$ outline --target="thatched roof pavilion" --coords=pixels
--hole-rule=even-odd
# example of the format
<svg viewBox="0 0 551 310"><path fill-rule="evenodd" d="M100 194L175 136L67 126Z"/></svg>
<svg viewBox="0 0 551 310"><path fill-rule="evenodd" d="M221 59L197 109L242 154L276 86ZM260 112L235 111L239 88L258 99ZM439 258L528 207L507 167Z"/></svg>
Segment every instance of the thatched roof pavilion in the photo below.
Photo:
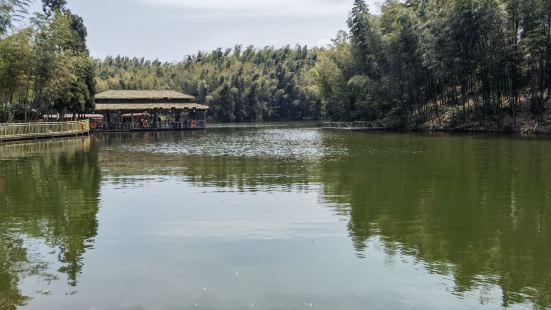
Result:
<svg viewBox="0 0 551 310"><path fill-rule="evenodd" d="M131 104L123 103L114 103L108 104L96 103L96 111L100 112L105 111L133 111L156 110L207 110L210 108L207 106L194 103L154 103L150 102L148 103L135 103Z"/></svg>
<svg viewBox="0 0 551 310"><path fill-rule="evenodd" d="M194 103L196 97L174 91L152 90L110 90L96 95L95 99L96 105L96 111L131 111L154 110L168 110L172 109L179 110L208 110L209 106Z"/></svg>
<svg viewBox="0 0 551 310"><path fill-rule="evenodd" d="M208 106L196 103L196 98L192 96L175 91L157 90L110 90L96 95L95 100L95 111L104 115L105 122L99 126L106 130L124 130L185 129L205 128ZM137 124L134 115L151 115L151 117L143 117ZM131 123L127 123L123 115L131 114ZM96 123L93 127L98 126Z"/></svg>

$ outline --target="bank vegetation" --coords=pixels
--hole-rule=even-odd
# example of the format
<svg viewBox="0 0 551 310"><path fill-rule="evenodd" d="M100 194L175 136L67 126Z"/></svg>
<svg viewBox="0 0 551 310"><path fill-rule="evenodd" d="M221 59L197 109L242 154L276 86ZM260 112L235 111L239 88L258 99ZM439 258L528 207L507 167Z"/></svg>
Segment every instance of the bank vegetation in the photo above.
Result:
<svg viewBox="0 0 551 310"><path fill-rule="evenodd" d="M340 31L329 47L310 49L304 46L256 49L252 47L200 52L178 63L164 63L118 56L96 61L99 89L133 89L162 88L177 89L196 96L199 102L211 105L214 119L221 121L295 120L307 118L323 118L345 121L382 121L388 128L409 129L547 132L550 124L551 48L551 0L430 0L384 1L377 15L371 13L363 0L355 0L350 14L347 31Z"/></svg>
<svg viewBox="0 0 551 310"><path fill-rule="evenodd" d="M314 48L303 46L269 47L261 48L237 46L231 48L197 53L174 63L120 56L91 60L86 45L86 29L82 20L67 9L63 0L44 0L44 10L30 19L30 26L14 30L12 26L25 10L25 0L2 0L0 8L0 121L29 118L29 114L53 111L76 113L93 111L93 93L110 89L168 89L181 91L196 96L198 103L210 105L210 119L223 122L243 122L316 119L327 119L343 121L377 121L392 129L541 132L551 132L551 0L388 0L382 3L378 14L372 14L363 0L353 0L346 31L339 31L329 46Z"/></svg>
<svg viewBox="0 0 551 310"><path fill-rule="evenodd" d="M43 11L30 16L28 10L31 0L0 0L0 122L25 121L38 119L45 113L81 113L92 110L95 92L95 78L93 63L86 45L87 31L82 18L67 9L65 0L43 0Z"/></svg>

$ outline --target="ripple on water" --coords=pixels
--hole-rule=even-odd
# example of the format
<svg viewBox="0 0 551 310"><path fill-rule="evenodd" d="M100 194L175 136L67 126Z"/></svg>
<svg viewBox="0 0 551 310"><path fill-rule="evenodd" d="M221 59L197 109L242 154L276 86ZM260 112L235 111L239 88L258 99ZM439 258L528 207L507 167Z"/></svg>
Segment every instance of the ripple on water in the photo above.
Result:
<svg viewBox="0 0 551 310"><path fill-rule="evenodd" d="M200 155L257 158L271 158L301 160L315 160L331 156L343 156L347 154L345 150L324 145L321 137L323 133L318 129L310 129L298 128L294 129L284 128L271 128L260 130L256 129L239 131L228 135L226 131L209 131L208 135L198 138L186 138L177 141L161 142L150 144L130 145L122 146L126 152L139 152L180 155Z"/></svg>

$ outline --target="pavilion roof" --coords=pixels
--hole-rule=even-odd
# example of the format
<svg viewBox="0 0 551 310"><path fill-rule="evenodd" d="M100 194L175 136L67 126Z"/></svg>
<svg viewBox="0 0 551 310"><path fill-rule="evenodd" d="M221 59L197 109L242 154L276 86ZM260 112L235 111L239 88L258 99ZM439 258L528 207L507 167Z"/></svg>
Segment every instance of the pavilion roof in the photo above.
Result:
<svg viewBox="0 0 551 310"><path fill-rule="evenodd" d="M142 112L156 110L208 110L210 106L193 103L149 103L115 104L117 103L109 104L97 103L95 107L95 111L99 112L104 111L138 111Z"/></svg>
<svg viewBox="0 0 551 310"><path fill-rule="evenodd" d="M167 100L182 99L195 100L195 97L182 93L176 91L166 90L110 90L105 92L100 93L95 96L96 99L105 100L123 100L127 99L138 100Z"/></svg>

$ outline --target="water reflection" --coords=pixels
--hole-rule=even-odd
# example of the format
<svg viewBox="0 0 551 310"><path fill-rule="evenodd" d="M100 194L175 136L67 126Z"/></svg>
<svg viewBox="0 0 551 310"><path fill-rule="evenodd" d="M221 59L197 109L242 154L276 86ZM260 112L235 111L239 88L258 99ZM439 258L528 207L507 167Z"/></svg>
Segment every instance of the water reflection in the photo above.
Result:
<svg viewBox="0 0 551 310"><path fill-rule="evenodd" d="M19 285L24 278L37 277L46 283L56 280L60 274L64 274L69 285L76 286L83 267L82 256L93 244L93 239L97 233L98 196L101 177L97 159L97 154L92 148L90 139L63 140L30 144L13 144L0 146L0 304L2 309L10 309L25 303L29 298L21 291ZM43 294L49 293L45 287ZM52 255L57 261L51 260Z"/></svg>
<svg viewBox="0 0 551 310"><path fill-rule="evenodd" d="M381 237L386 253L413 256L425 263L431 272L452 276L455 280L454 292L461 296L470 291L480 289L489 284L498 285L501 289L502 306L507 307L517 303L533 303L536 308L551 307L551 196L551 157L547 156L551 148L549 141L514 140L503 138L465 137L429 137L410 135L351 135L349 144L350 160L324 165L322 181L327 199L341 203L339 209L350 216L349 233L360 255L369 255L370 251L366 247L372 237Z"/></svg>
<svg viewBox="0 0 551 310"><path fill-rule="evenodd" d="M454 277L453 293L462 296L473 291L480 291L480 300L489 300L493 292L487 288L495 285L500 288L502 306L530 303L537 308L551 306L551 243L550 220L551 158L547 155L551 149L551 141L468 136L461 137L382 134L337 134L305 129L270 129L259 132L248 130L234 131L222 130L196 137L168 136L152 142L147 139L127 145L112 139L107 144L112 149L102 155L102 163L111 176L146 175L150 174L182 176L184 182L248 192L263 191L318 191L322 186L323 199L334 206L335 214L349 217L349 233L360 258L370 254L369 240L380 240L387 255L405 255L421 260L429 272ZM234 150L236 142L245 152ZM296 151L285 152L289 145ZM306 148L296 150L303 143Z"/></svg>
<svg viewBox="0 0 551 310"><path fill-rule="evenodd" d="M144 177L152 176L162 183L165 176L179 176L182 181L205 187L214 186L227 190L256 191L295 190L299 191L308 190L310 184L316 184L319 177L319 159L328 155L321 145L319 129L303 129L278 131L271 129L261 133L249 128L239 130L235 128L212 130L207 133L195 132L158 133L157 135L126 134L103 136L98 137L103 147L100 153L102 166L111 182L128 185L141 182ZM284 135L287 141L293 140L296 145L302 142L307 150L300 150L300 146L292 146L296 151L290 152L284 157L285 149L291 147L286 143L279 143ZM248 150L240 155L237 143L241 149Z"/></svg>
<svg viewBox="0 0 551 310"><path fill-rule="evenodd" d="M273 308L309 306L314 295L320 309L355 308L374 298L382 308L406 306L421 309L432 296L439 296L434 306L468 307L468 300L492 306L545 308L551 306L551 196L551 141L473 136L439 136L327 132L312 128L278 127L219 129L202 132L189 132L99 135L86 139L23 145L0 146L0 292L0 305L22 305L28 300L20 285L24 278L39 277L48 284L62 275L74 287L83 273L83 256L93 246L103 245L90 260L103 275L130 287L125 300L142 300L125 308L170 305L195 293L194 281L220 284L218 301L200 289L200 302L232 309L244 308L239 298L259 297ZM112 288L96 275L89 274L86 293L79 301L107 295ZM245 284L235 283L238 267L250 272ZM434 282L441 282L440 295L420 289ZM151 301L139 299L154 293L161 297ZM382 255L388 257L383 265L376 263ZM385 298L380 283L374 281L388 284ZM384 283L381 275L395 277ZM401 283L403 275L412 283ZM120 305L106 299L106 305ZM102 212L98 207L101 192Z"/></svg>

